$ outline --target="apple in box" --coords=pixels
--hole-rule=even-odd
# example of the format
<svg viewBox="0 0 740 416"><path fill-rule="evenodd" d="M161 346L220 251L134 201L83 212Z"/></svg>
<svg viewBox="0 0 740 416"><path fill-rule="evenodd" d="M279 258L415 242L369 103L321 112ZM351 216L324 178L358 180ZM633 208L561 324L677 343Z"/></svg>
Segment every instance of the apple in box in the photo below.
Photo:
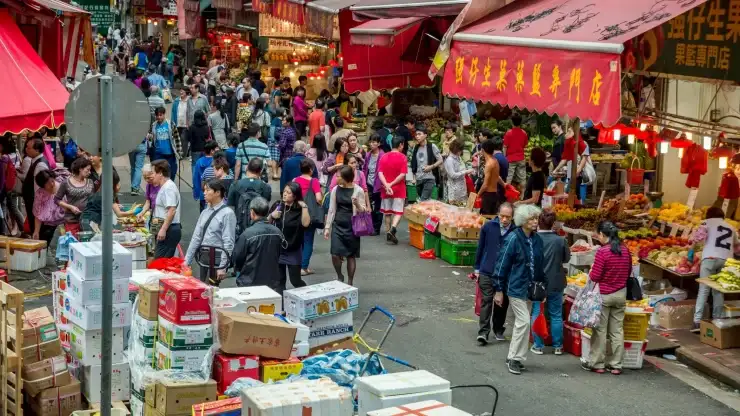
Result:
<svg viewBox="0 0 740 416"><path fill-rule="evenodd" d="M159 304L158 309L159 315L171 322L182 325L192 325L207 324L211 323L211 305L210 301L211 293L211 287L196 279L192 278L173 278L171 279L161 279L159 283Z"/></svg>

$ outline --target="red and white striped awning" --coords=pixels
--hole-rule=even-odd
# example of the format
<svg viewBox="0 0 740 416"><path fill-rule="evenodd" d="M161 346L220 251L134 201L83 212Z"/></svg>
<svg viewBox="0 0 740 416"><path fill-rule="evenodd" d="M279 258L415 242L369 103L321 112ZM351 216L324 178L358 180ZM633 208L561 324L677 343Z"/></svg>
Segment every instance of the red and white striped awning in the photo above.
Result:
<svg viewBox="0 0 740 416"><path fill-rule="evenodd" d="M90 15L90 13L82 9L60 0L31 0L32 2L44 7L61 12L65 14L75 14Z"/></svg>

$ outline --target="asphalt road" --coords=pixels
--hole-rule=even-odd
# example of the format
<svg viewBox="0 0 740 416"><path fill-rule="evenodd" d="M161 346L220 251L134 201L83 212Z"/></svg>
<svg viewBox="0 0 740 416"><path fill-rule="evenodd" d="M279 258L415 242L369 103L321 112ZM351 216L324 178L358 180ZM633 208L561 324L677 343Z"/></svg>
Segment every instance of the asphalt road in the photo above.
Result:
<svg viewBox="0 0 740 416"><path fill-rule="evenodd" d="M529 371L519 376L508 374L504 363L509 342L494 343L482 348L476 345L477 317L473 314L474 284L465 277L471 269L450 267L440 260L419 260L418 251L409 246L406 224L402 222L399 246L388 246L383 237L363 238L355 282L360 294L360 307L355 312L355 326L359 325L370 308L379 304L395 315L397 322L382 350L447 379L454 385L487 384L495 386L500 394L497 414L502 415L564 415L592 413L606 416L617 415L734 415L739 414L718 399L737 407L739 395L693 374L691 378L695 387L648 363L639 371L626 371L622 376L598 375L580 370L578 358L568 355L557 357L553 355L535 356L530 354L526 363ZM452 404L466 411L478 415L491 411L493 397L487 389L462 389L454 391ZM317 236L315 251L311 265L317 274L308 277L307 283L314 284L336 278L330 260L328 242ZM189 189L183 183L183 247L187 248L198 213L198 206L192 199ZM377 316L363 335L372 345L378 341L386 324ZM49 283L29 277L22 283L37 289ZM51 303L49 296L27 301L29 306ZM388 371L401 371L403 367L386 361ZM121 172L124 181L122 189L128 191L128 174ZM136 199L124 194L123 203ZM119 172L127 169L119 159ZM234 285L232 279L223 286Z"/></svg>

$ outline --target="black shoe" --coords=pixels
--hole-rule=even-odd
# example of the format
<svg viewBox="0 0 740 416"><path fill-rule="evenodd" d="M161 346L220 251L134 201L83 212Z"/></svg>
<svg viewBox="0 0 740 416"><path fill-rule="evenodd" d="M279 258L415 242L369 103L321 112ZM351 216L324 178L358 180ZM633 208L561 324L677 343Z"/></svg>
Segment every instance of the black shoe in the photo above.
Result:
<svg viewBox="0 0 740 416"><path fill-rule="evenodd" d="M692 333L700 333L700 324L698 323L693 323L692 328L690 331Z"/></svg>
<svg viewBox="0 0 740 416"><path fill-rule="evenodd" d="M394 226L392 229L391 227L391 232L389 233L389 237L392 244L396 245L398 244L398 240L396 236L396 230Z"/></svg>
<svg viewBox="0 0 740 416"><path fill-rule="evenodd" d="M527 369L523 363L519 362L520 369L523 371L527 371ZM506 364L508 365L511 360L507 359L506 360Z"/></svg>
<svg viewBox="0 0 740 416"><path fill-rule="evenodd" d="M515 360L510 360L507 364L508 370L509 372L516 375L520 375L522 371L522 367L520 362Z"/></svg>
<svg viewBox="0 0 740 416"><path fill-rule="evenodd" d="M502 331L498 331L494 332L494 336L497 341L505 341L506 339L504 335L504 330L500 330Z"/></svg>
<svg viewBox="0 0 740 416"><path fill-rule="evenodd" d="M488 341L488 337L487 336L479 335L478 337L477 335L476 341L478 342L479 346L483 346L487 345Z"/></svg>
<svg viewBox="0 0 740 416"><path fill-rule="evenodd" d="M392 233L388 232L386 234L386 241L389 242L391 241L391 234Z"/></svg>

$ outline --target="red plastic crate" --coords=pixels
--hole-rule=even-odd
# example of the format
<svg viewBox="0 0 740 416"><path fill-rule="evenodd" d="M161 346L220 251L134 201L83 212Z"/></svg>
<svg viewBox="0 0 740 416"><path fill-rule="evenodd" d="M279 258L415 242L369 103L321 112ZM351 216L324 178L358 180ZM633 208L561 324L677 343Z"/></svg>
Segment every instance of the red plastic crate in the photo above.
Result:
<svg viewBox="0 0 740 416"><path fill-rule="evenodd" d="M566 323L564 325L564 344L563 346L565 351L575 356L580 357L582 353L582 345L581 330L580 326Z"/></svg>

